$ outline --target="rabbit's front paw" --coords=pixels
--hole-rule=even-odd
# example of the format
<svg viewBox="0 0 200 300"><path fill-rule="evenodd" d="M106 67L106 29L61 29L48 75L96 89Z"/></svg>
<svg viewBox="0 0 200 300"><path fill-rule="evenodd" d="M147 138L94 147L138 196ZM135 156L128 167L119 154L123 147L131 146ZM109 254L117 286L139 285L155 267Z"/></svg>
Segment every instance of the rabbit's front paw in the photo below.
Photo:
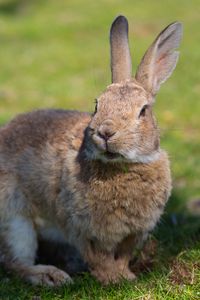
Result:
<svg viewBox="0 0 200 300"><path fill-rule="evenodd" d="M55 287L60 286L64 284L68 284L73 283L73 281L69 275L65 272L53 266L49 265L34 265L36 266L32 266L29 270L30 271L25 273L25 279L35 285L44 285L52 287Z"/></svg>
<svg viewBox="0 0 200 300"><path fill-rule="evenodd" d="M123 280L124 279L130 281L132 281L136 279L136 278L135 274L131 272L128 268L124 269L123 271L117 270L114 267L114 271L113 269L111 270L100 269L94 270L91 272L94 277L104 285L121 283L119 282Z"/></svg>

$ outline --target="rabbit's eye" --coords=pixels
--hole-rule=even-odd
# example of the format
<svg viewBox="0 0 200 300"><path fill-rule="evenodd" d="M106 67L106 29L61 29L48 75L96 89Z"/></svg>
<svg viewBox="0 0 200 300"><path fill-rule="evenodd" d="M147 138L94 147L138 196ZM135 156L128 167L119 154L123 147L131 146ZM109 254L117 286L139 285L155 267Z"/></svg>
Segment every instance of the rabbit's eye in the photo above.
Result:
<svg viewBox="0 0 200 300"><path fill-rule="evenodd" d="M148 106L149 105L144 105L140 112L139 117L139 118L144 117L145 117Z"/></svg>

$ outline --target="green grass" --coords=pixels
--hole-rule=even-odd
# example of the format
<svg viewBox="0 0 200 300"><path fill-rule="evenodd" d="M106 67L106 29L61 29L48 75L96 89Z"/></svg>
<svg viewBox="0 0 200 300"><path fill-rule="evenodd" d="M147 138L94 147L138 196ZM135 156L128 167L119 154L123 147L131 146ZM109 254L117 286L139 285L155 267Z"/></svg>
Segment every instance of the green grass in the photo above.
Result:
<svg viewBox="0 0 200 300"><path fill-rule="evenodd" d="M117 14L124 14L129 18L130 32L130 41L134 71L147 47L163 27L176 20L183 22L184 28L184 37L181 47L181 54L179 63L171 79L162 87L157 99L155 109L161 129L162 141L162 146L168 150L171 159L174 182L174 189L165 214L154 233L158 243L153 270L148 273L141 273L135 283L124 282L119 286L102 287L88 275L75 279L75 284L55 290L32 287L16 278L1 271L0 276L0 299L31 299L35 296L39 296L43 299L96 299L107 300L160 299L200 299L200 236L200 217L194 217L187 211L187 203L194 198L200 198L200 123L199 119L200 111L200 66L199 57L200 41L198 0L170 0L166 1L114 0L70 0L66 1L44 0L27 1L23 0L0 0L0 124L5 123L18 113L38 108L55 107L84 110L92 110L94 100L110 82L108 33L111 22ZM181 268L182 263L188 271L188 275L183 272ZM180 273L174 268L174 263L178 265ZM174 281L175 273L179 279Z"/></svg>

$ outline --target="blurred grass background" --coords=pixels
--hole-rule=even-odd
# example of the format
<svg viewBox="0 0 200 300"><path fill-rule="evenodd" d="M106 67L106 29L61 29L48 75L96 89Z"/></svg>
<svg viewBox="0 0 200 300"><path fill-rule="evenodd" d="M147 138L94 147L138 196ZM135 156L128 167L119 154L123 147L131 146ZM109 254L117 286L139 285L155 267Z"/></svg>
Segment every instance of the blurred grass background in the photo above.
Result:
<svg viewBox="0 0 200 300"><path fill-rule="evenodd" d="M92 111L94 100L110 82L109 53L109 47L108 36L111 23L117 14L124 14L129 20L129 33L134 72L147 48L159 32L170 23L177 20L183 23L184 32L179 63L172 77L162 86L155 106L155 110L161 129L162 145L168 151L171 158L174 183L174 190L168 209L167 221L161 227L157 235L177 252L179 248L187 248L187 239L197 233L198 245L189 256L192 262L200 259L199 248L199 219L183 219L179 225L178 215L187 215L187 203L192 199L200 199L200 29L200 17L199 0L170 0L166 1L130 0L83 0L28 0L0 0L0 123L3 124L19 113L35 109L48 107ZM186 295L184 299L195 299ZM171 221L171 214L176 218ZM179 240L178 246L173 245ZM163 238L163 234L169 238Z"/></svg>

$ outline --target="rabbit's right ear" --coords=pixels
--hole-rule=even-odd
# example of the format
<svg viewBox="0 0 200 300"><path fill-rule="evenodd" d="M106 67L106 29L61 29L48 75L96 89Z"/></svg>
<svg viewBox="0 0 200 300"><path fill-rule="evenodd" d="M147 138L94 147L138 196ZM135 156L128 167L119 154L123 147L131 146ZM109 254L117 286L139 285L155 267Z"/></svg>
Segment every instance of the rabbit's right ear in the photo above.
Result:
<svg viewBox="0 0 200 300"><path fill-rule="evenodd" d="M176 66L177 60L178 62L179 52L175 51L179 46L181 40L182 34L182 24L177 22L171 24L162 31L158 36L154 42L147 51L144 56L137 70L136 75L136 80L142 84L144 88L154 96L155 96L159 89L161 84L171 75Z"/></svg>
<svg viewBox="0 0 200 300"><path fill-rule="evenodd" d="M112 79L112 83L117 83L121 81L124 81L131 78L132 68L131 58L130 53L128 39L128 23L127 19L123 16L118 16L113 22L110 31L110 36L111 58L111 67Z"/></svg>

